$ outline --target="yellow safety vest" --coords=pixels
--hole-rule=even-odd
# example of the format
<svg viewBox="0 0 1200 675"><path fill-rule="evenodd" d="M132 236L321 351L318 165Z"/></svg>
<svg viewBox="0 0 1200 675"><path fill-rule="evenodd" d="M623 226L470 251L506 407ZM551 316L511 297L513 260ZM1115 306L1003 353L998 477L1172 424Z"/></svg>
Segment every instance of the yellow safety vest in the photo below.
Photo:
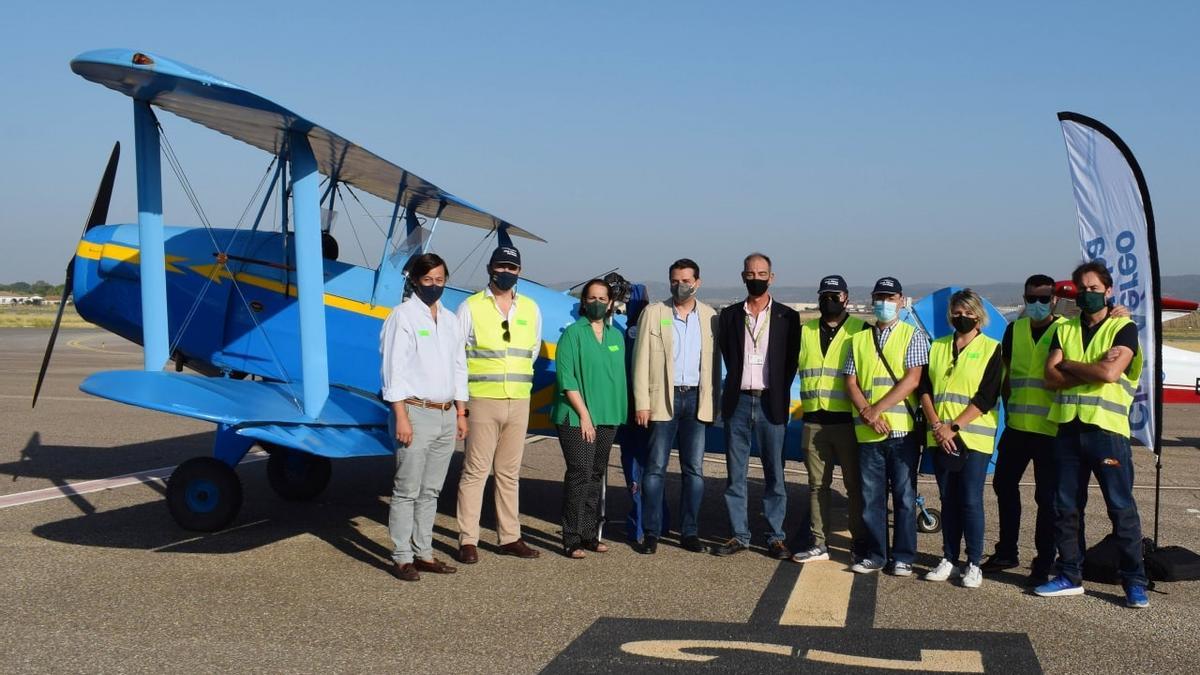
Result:
<svg viewBox="0 0 1200 675"><path fill-rule="evenodd" d="M1010 395L1006 405L1006 425L1020 431L1052 436L1057 434L1058 424L1048 418L1054 398L1054 392L1045 387L1044 372L1050 346L1058 327L1067 320L1059 316L1046 329L1037 342L1033 341L1031 321L1027 316L1015 321L1012 330L1012 353L1009 357L1009 373Z"/></svg>
<svg viewBox="0 0 1200 675"><path fill-rule="evenodd" d="M815 319L803 324L801 331L801 348L799 358L800 397L803 412L807 413L821 410L833 412L851 412L853 408L846 393L845 382L842 370L850 350L850 338L867 327L864 321L855 317L848 317L836 333L826 352L822 353L820 329L821 319Z"/></svg>
<svg viewBox="0 0 1200 675"><path fill-rule="evenodd" d="M934 405L939 420L948 425L971 404L971 399L977 392L988 364L1001 343L981 332L959 353L957 363L953 360L953 334L935 340L931 346L928 370ZM987 454L993 453L998 426L998 410L993 406L990 410L966 425L961 426L958 433L968 449ZM933 433L929 430L926 441L930 447L937 445Z"/></svg>
<svg viewBox="0 0 1200 675"><path fill-rule="evenodd" d="M1060 391L1056 395L1050 411L1050 419L1061 424L1078 418L1081 422L1094 425L1127 438L1130 436L1129 413L1141 372L1143 360L1140 348L1126 371L1113 383L1086 383ZM1127 318L1108 317L1090 340L1086 351L1083 347L1081 319L1077 317L1059 326L1057 333L1064 360L1086 363L1097 363L1106 355L1120 329L1132 321Z"/></svg>
<svg viewBox="0 0 1200 675"><path fill-rule="evenodd" d="M481 290L466 300L471 313L474 344L467 347L468 394L472 398L509 399L526 399L531 395L536 354L533 349L539 338L537 332L537 306L531 298L523 296L515 304L516 311L508 326L509 340L504 340L504 320L496 309L494 298Z"/></svg>
<svg viewBox="0 0 1200 675"><path fill-rule="evenodd" d="M859 386L868 402L873 405L882 399L896 383L880 360L875 346L874 329L866 329L851 337L851 351L855 360L855 371ZM890 331L886 344L882 348L883 355L898 379L904 378L904 363L908 345L916 330L910 323L898 322ZM912 431L915 427L915 421L903 401L882 413L893 431ZM884 441L888 436L877 432L862 423L860 418L855 416L855 434L859 443ZM915 413L917 403L914 393L905 399Z"/></svg>

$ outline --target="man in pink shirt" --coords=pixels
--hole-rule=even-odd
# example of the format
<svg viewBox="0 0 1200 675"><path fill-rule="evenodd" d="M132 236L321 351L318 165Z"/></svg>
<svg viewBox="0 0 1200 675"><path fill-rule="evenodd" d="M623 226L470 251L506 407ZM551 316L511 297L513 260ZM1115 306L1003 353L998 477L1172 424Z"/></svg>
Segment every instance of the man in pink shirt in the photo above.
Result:
<svg viewBox="0 0 1200 675"><path fill-rule="evenodd" d="M718 341L726 372L721 401L728 475L725 496L733 537L712 551L719 556L733 555L749 547L751 536L747 510L747 467L752 441L758 446L766 483L762 505L770 528L767 534L768 554L783 561L791 556L785 544L784 519L786 512L786 496L783 466L784 437L790 414L791 385L797 371L800 336L799 313L782 303L775 302L768 291L774 277L769 257L761 253L752 253L744 259L742 278L748 290L747 300L723 308L718 321Z"/></svg>

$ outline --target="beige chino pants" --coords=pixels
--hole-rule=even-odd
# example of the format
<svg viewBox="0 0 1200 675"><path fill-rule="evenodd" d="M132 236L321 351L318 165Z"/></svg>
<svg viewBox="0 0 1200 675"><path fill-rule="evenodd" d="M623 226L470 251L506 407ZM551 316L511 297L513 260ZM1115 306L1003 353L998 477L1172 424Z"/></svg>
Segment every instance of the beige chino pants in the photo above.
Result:
<svg viewBox="0 0 1200 675"><path fill-rule="evenodd" d="M484 489L489 473L495 473L495 504L499 545L505 545L521 539L518 496L519 488L519 476L528 426L530 406L530 399L500 399L472 398L468 403L470 414L468 420L469 427L457 501L457 521L460 545L477 545L480 537L480 519Z"/></svg>

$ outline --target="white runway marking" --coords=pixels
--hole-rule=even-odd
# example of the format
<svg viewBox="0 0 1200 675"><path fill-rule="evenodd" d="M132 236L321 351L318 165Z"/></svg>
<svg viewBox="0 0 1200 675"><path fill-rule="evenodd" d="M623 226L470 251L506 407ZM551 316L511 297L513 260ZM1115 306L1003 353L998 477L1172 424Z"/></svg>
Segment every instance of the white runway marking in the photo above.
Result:
<svg viewBox="0 0 1200 675"><path fill-rule="evenodd" d="M39 397L39 401L51 400L56 401L85 402L109 402L108 400L96 397L86 396L51 396L43 395ZM0 399L22 399L28 401L32 399L32 395L0 394Z"/></svg>
<svg viewBox="0 0 1200 675"><path fill-rule="evenodd" d="M0 509L90 493L104 490L113 489L155 481L164 482L177 467L171 466L140 471L104 479L84 481L8 495L0 496ZM267 453L249 453L240 464L262 461L268 457Z"/></svg>

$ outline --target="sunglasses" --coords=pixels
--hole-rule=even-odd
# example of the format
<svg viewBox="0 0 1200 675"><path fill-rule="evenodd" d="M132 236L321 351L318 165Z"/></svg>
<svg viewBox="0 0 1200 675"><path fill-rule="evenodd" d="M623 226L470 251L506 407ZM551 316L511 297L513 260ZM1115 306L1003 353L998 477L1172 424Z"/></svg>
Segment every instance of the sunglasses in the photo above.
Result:
<svg viewBox="0 0 1200 675"><path fill-rule="evenodd" d="M506 319L501 322L501 327L503 331L502 338L504 342L511 342L511 335L509 321Z"/></svg>
<svg viewBox="0 0 1200 675"><path fill-rule="evenodd" d="M1052 301L1053 297L1052 295L1024 295L1024 299L1027 304L1037 303L1048 304Z"/></svg>

